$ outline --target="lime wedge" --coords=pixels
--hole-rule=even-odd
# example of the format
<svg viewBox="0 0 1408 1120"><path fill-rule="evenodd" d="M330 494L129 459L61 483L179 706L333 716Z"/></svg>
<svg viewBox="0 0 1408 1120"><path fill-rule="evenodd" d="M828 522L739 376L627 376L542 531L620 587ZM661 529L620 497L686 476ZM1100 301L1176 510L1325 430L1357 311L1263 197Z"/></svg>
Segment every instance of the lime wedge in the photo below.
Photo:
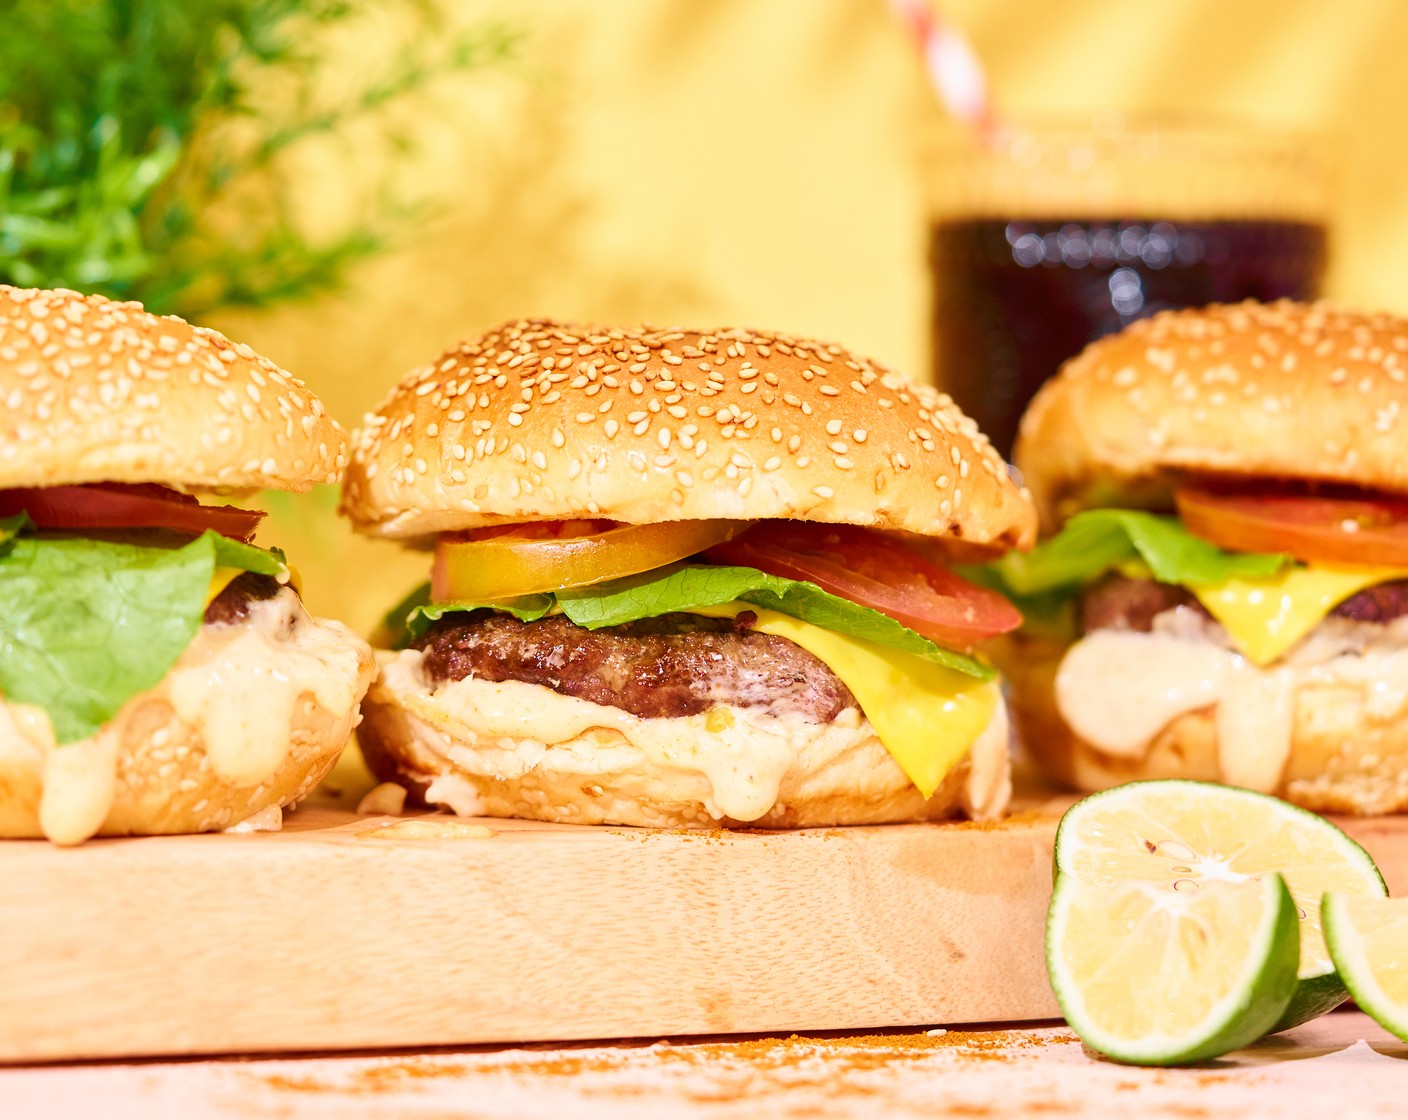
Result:
<svg viewBox="0 0 1408 1120"><path fill-rule="evenodd" d="M1322 921L1328 948L1339 973L1359 1007L1399 1038L1408 1041L1408 898L1390 899L1329 893L1322 901Z"/></svg>
<svg viewBox="0 0 1408 1120"><path fill-rule="evenodd" d="M1186 884L1249 880L1277 871L1285 878L1301 919L1299 986L1285 1014L1272 1030L1285 1030L1336 1007L1347 995L1331 960L1320 929L1320 899L1326 891L1383 898L1388 892L1373 859L1356 843L1324 818L1275 798L1236 787L1181 780L1133 782L1089 796L1068 809L1057 830L1055 868L1092 884L1135 880L1174 889Z"/></svg>
<svg viewBox="0 0 1408 1120"><path fill-rule="evenodd" d="M1299 950L1297 909L1283 880L1275 874L1239 882L1215 882L1174 891L1152 882L1087 883L1072 875L1058 874L1047 922L1047 965L1052 986L1067 1021L1087 1045L1119 1061L1147 1065L1173 1065L1210 1059L1257 1040L1281 1017L1295 992Z"/></svg>

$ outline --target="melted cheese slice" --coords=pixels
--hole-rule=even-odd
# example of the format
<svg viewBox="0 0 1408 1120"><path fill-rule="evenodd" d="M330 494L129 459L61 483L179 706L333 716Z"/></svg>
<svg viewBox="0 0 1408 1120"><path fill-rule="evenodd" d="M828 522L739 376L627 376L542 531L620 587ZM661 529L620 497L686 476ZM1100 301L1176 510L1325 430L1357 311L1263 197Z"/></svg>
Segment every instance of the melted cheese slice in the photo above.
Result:
<svg viewBox="0 0 1408 1120"><path fill-rule="evenodd" d="M950 771L967 756L972 746L992 720L999 701L998 683L975 678L898 650L828 630L792 617L741 602L690 611L697 614L731 618L746 610L758 615L753 629L792 641L824 662L850 689L883 745L926 799L932 795Z"/></svg>
<svg viewBox="0 0 1408 1120"><path fill-rule="evenodd" d="M1255 664L1264 665L1276 660L1322 621L1339 604L1360 591L1380 583L1407 578L1405 569L1376 567L1340 567L1314 564L1289 569L1263 580L1232 580L1219 584L1189 585L1189 589L1226 630L1239 651Z"/></svg>
<svg viewBox="0 0 1408 1120"><path fill-rule="evenodd" d="M206 609L223 592L234 579L243 574L243 569L235 567L227 567L217 566L214 571L212 579L205 601Z"/></svg>
<svg viewBox="0 0 1408 1120"><path fill-rule="evenodd" d="M206 609L224 591L233 580L244 573L245 569L233 567L216 566L205 601ZM288 575L287 585L293 588L301 597L302 591L301 574L292 564L285 564Z"/></svg>

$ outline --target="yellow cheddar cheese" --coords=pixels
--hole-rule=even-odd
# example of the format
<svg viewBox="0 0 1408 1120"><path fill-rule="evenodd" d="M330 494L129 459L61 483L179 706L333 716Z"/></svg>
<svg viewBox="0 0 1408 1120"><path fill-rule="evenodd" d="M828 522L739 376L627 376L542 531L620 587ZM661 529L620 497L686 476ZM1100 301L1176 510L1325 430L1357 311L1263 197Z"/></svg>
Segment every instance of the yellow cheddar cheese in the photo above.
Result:
<svg viewBox="0 0 1408 1120"><path fill-rule="evenodd" d="M828 630L784 614L740 602L690 612L718 617L733 617L745 610L758 616L753 629L790 640L826 663L850 689L883 745L926 799L931 796L991 722L1000 699L998 683L975 678L896 649Z"/></svg>
<svg viewBox="0 0 1408 1120"><path fill-rule="evenodd" d="M1257 665L1265 665L1279 658L1322 621L1337 605L1365 588L1389 581L1408 578L1408 571L1394 568L1311 565L1288 568L1274 576L1259 580L1233 579L1223 583L1190 585L1189 589L1227 631L1238 651Z"/></svg>
<svg viewBox="0 0 1408 1120"><path fill-rule="evenodd" d="M208 608L215 598L219 596L232 581L243 573L243 568L216 566L211 583L206 595L205 606Z"/></svg>

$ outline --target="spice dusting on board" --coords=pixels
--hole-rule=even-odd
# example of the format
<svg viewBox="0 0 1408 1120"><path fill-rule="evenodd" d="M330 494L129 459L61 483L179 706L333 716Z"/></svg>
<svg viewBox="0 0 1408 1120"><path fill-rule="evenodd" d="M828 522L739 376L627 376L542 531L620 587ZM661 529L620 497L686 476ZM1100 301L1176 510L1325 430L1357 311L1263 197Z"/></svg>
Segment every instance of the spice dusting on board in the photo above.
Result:
<svg viewBox="0 0 1408 1120"><path fill-rule="evenodd" d="M898 1077L918 1061L951 1064L1018 1061L1050 1046L1079 1045L1075 1036L1065 1031L948 1031L941 1033L791 1036L680 1044L665 1042L556 1049L539 1054L527 1049L390 1059L349 1069L346 1079L335 1080L276 1073L263 1076L264 1085L286 1092L360 1094L413 1092L431 1082L459 1081L467 1086L506 1079L545 1085L570 1079L584 1090L610 1095L663 1091L696 1100L732 1100L767 1092L816 1089L839 1093L868 1094L885 1092L883 1084L868 1084L866 1075L891 1071Z"/></svg>
<svg viewBox="0 0 1408 1120"><path fill-rule="evenodd" d="M1024 827L1031 825L1042 826L1054 826L1059 820L1060 814L1041 809L1030 809L1009 813L1002 818L990 820L958 820L939 822L942 827L961 830L998 831Z"/></svg>

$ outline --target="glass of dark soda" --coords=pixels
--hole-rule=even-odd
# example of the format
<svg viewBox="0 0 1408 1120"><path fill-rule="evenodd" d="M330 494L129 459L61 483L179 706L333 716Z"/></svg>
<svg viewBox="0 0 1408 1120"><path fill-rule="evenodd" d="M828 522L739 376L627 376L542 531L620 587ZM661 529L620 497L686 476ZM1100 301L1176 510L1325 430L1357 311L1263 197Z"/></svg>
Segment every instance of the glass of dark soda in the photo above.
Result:
<svg viewBox="0 0 1408 1120"><path fill-rule="evenodd" d="M1324 159L1306 138L1224 123L1127 121L1109 114L1091 122L1003 128L986 137L956 138L933 152L930 242L933 377L1009 458L1021 413L1041 383L1089 342L1161 309L1254 299L1318 297L1326 261L1328 189Z"/></svg>

